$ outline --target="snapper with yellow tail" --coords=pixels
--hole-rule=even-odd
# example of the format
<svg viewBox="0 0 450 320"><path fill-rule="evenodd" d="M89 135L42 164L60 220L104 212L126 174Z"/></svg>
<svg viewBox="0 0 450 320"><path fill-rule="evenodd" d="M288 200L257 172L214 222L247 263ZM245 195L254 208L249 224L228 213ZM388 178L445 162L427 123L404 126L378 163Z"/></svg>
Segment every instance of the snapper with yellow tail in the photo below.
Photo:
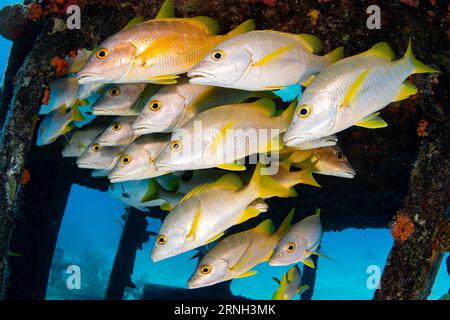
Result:
<svg viewBox="0 0 450 320"><path fill-rule="evenodd" d="M182 127L174 131L170 142L156 161L156 166L161 170L190 170L217 167L228 170L239 171L245 170L245 166L241 164L235 164L236 161L257 153L265 153L279 150L283 147L281 143L281 134L287 129L295 107L294 103L280 115L276 116L275 104L271 99L264 98L252 103L247 103L221 106L210 109L199 114L193 118Z"/></svg>
<svg viewBox="0 0 450 320"><path fill-rule="evenodd" d="M305 34L293 34L268 30L258 30L239 35L221 43L205 56L201 62L191 69L188 73L191 83L196 84L219 86L244 90L273 90L282 89L287 86L300 83L307 85L314 76L332 63L343 57L343 48L339 48L325 56L316 55L321 51L321 42L316 36Z"/></svg>
<svg viewBox="0 0 450 320"><path fill-rule="evenodd" d="M413 54L410 41L407 51L403 58L394 61L395 54L386 42L379 43L364 53L341 60L325 69L305 91L299 102L291 124L284 136L284 141L287 146L292 146L340 132L354 125L370 128L381 128L388 125L378 115L378 111L392 102L406 99L417 93L417 86L406 80L411 74L439 72L434 69L425 65L416 59Z"/></svg>
<svg viewBox="0 0 450 320"><path fill-rule="evenodd" d="M299 267L296 265L289 269L287 273L283 274L282 279L273 278L279 285L278 289L273 293L272 300L289 300L293 299L295 295L300 294L309 289L308 285L301 286L301 272Z"/></svg>
<svg viewBox="0 0 450 320"><path fill-rule="evenodd" d="M253 20L248 20L226 35L217 35L220 25L214 20L207 17L181 18L174 18L172 1L166 0L156 18L145 22L141 19L133 19L126 28L105 40L93 54L83 69L77 74L80 84L97 83L127 83L146 82L164 84L175 84L179 75L185 73L201 60L203 56L219 43L241 33L255 29Z"/></svg>
<svg viewBox="0 0 450 320"><path fill-rule="evenodd" d="M164 221L156 240L151 256L153 261L162 260L201 246L220 238L226 230L234 225L239 224L252 218L267 210L267 205L257 199L264 197L287 197L291 195L291 190L283 186L268 176L261 175L261 169L258 165L249 184L244 186L241 179L235 174L227 174L214 182L201 185L190 191L168 215Z"/></svg>
<svg viewBox="0 0 450 320"><path fill-rule="evenodd" d="M226 237L210 250L200 261L196 270L187 283L190 289L208 286L232 279L251 276L257 273L256 271L251 269L263 262L268 261L277 243L290 228L290 222L295 212L293 209L284 220L278 230L274 233L274 226L272 220L266 220L261 223L255 228Z"/></svg>

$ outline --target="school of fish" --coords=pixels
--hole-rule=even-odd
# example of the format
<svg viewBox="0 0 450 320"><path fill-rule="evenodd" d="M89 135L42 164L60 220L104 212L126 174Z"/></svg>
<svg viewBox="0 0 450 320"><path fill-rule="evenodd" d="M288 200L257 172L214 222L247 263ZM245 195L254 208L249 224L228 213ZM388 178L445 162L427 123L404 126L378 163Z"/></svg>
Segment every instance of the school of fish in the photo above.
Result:
<svg viewBox="0 0 450 320"><path fill-rule="evenodd" d="M36 144L42 147L64 137L63 157L74 157L79 168L92 170L92 177L107 177L111 183L108 194L125 204L143 211L156 207L168 213L155 239L151 259L156 262L209 244L212 248L203 255L187 284L189 288L197 288L256 274L254 267L267 261L270 266L292 266L276 281L278 285L272 299L287 300L309 288L301 282L301 273L298 262L314 269L313 254L330 259L318 250L323 232L319 209L313 214L292 225L296 210L289 212L277 229L269 218L252 229L230 234L230 228L270 211L266 199L273 197L297 197L295 186L300 184L321 187L313 175L318 174L351 179L356 173L337 141L336 134L352 126L374 129L386 127L387 123L380 117L380 110L393 102L407 99L419 91L409 78L413 74L439 72L415 59L410 41L404 56L398 60L387 43L382 41L363 53L345 58L342 46L323 56L321 41L316 36L255 29L254 20L247 20L226 34L219 34L219 24L210 17L175 18L172 0L166 0L155 18L146 22L142 17L135 18L122 30L108 38L91 51L84 49L78 51L78 56L65 59L70 63L66 75L50 83L50 99L40 110L41 119ZM278 96L293 85L306 87L289 103L280 103Z"/></svg>

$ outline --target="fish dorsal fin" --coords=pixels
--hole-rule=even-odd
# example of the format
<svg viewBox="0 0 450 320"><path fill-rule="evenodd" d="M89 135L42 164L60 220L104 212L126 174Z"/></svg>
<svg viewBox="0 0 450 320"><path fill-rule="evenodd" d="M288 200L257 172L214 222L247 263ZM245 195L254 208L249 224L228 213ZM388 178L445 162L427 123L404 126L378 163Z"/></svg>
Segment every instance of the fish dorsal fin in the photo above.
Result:
<svg viewBox="0 0 450 320"><path fill-rule="evenodd" d="M391 47L390 47L388 43L384 42L380 42L375 45L367 51L362 54L365 55L367 54L383 58L391 61L395 59L395 54Z"/></svg>
<svg viewBox="0 0 450 320"><path fill-rule="evenodd" d="M343 107L347 106L354 97L358 94L362 84L364 80L369 72L370 68L366 68L355 80L352 84L347 92L341 105L341 107Z"/></svg>
<svg viewBox="0 0 450 320"><path fill-rule="evenodd" d="M180 200L179 204L180 204L185 201L191 197L200 193L203 191L208 189L210 185L210 183L207 183L203 184L194 188L189 192Z"/></svg>
<svg viewBox="0 0 450 320"><path fill-rule="evenodd" d="M252 19L250 19L245 21L238 26L232 30L227 34L230 37L234 37L240 34L241 34L252 31L255 29L255 21Z"/></svg>
<svg viewBox="0 0 450 320"><path fill-rule="evenodd" d="M154 200L157 195L159 191L159 185L155 179L149 179L146 193L145 194L143 197L140 202L143 203L153 200Z"/></svg>
<svg viewBox="0 0 450 320"><path fill-rule="evenodd" d="M145 18L142 16L137 16L128 22L128 24L121 30L126 30L132 27L141 23L145 22Z"/></svg>
<svg viewBox="0 0 450 320"><path fill-rule="evenodd" d="M295 46L284 46L279 48L266 55L258 61L252 64L252 67L257 67L265 65L274 60L283 54L295 48Z"/></svg>
<svg viewBox="0 0 450 320"><path fill-rule="evenodd" d="M155 20L162 19L173 18L175 17L174 12L173 0L165 0L165 1L162 5L155 18Z"/></svg>
<svg viewBox="0 0 450 320"><path fill-rule="evenodd" d="M321 41L317 36L309 34L297 34L296 37L311 53L315 54L319 54L322 50L322 45Z"/></svg>
<svg viewBox="0 0 450 320"><path fill-rule="evenodd" d="M400 101L406 99L415 94L418 92L418 88L412 83L408 81L406 81L401 85L399 95L392 101L395 102Z"/></svg>
<svg viewBox="0 0 450 320"><path fill-rule="evenodd" d="M215 20L209 17L203 16L199 16L189 19L191 23L192 23L198 27L203 30L208 34L215 35L219 33L220 29L219 23Z"/></svg>
<svg viewBox="0 0 450 320"><path fill-rule="evenodd" d="M267 219L262 222L257 226L254 229L254 231L256 231L269 234L273 234L275 229L274 226L273 222L271 219Z"/></svg>
<svg viewBox="0 0 450 320"><path fill-rule="evenodd" d="M381 113L377 112L367 116L356 123L354 125L366 128L375 129L387 127L388 125L382 118L378 116Z"/></svg>
<svg viewBox="0 0 450 320"><path fill-rule="evenodd" d="M187 239L192 238L194 241L196 238L196 230L197 230L201 215L202 210L201 209L201 205L199 205L195 214L194 218L192 222L191 227L186 237Z"/></svg>
<svg viewBox="0 0 450 320"><path fill-rule="evenodd" d="M236 190L242 189L243 185L241 178L237 175L233 173L231 173L223 176L216 181L210 184L210 187L217 187L229 189L238 191Z"/></svg>
<svg viewBox="0 0 450 320"><path fill-rule="evenodd" d="M276 113L276 106L273 100L267 98L263 98L257 101L247 104L252 108L258 109L270 116L274 116Z"/></svg>

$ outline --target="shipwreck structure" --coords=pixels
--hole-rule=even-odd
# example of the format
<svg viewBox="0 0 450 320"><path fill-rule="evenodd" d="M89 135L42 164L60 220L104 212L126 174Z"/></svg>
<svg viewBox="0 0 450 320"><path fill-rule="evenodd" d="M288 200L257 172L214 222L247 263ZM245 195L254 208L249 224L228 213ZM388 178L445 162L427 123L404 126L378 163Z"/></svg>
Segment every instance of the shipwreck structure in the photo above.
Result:
<svg viewBox="0 0 450 320"><path fill-rule="evenodd" d="M376 291L374 299L425 299L429 294L444 253L450 249L450 226L447 212L450 196L450 115L448 86L450 65L449 19L446 1L396 1L392 0L356 1L227 0L223 1L177 0L175 4L177 17L206 15L218 20L224 32L250 18L255 19L258 29L270 29L295 33L313 33L322 40L325 52L344 45L347 56L365 51L379 41L387 41L400 57L406 49L408 40L412 35L414 51L420 60L441 70L440 74L412 76L412 81L419 87L419 94L411 99L391 104L381 114L390 126L380 130L371 130L354 127L339 134L339 139L358 176L351 180L323 176L316 177L323 187L319 190L302 185L298 189L299 197L294 199L270 199L271 216L277 224L294 205L305 215L313 211L314 206L322 207L324 231L339 231L349 228L390 228L395 241L382 276L380 289ZM0 299L44 299L58 232L72 183L105 191L110 183L105 179L91 178L89 173L77 168L74 161L59 156L64 144L61 140L40 149L35 143L36 128L39 121L38 111L50 82L59 76L63 57L74 49L91 48L126 25L128 21L140 14L152 19L160 6L162 1L142 1L90 0L68 1L25 1L26 6L16 6L3 9L0 31L6 37L14 39L0 97L0 283ZM132 273L136 252L149 235L145 217L131 208L128 212L105 298L121 299L126 286L133 286ZM188 296L174 288L146 286L143 298L151 299ZM212 289L198 289L191 297L207 297L213 291L217 298L234 298L226 282ZM81 29L67 29L66 10L70 4L81 8ZM381 29L367 28L367 7L374 4L381 9ZM313 287L315 271L308 270L304 280ZM156 209L148 215L158 218L165 216ZM312 289L303 294L303 298L310 299L313 293ZM239 228L248 228L258 222L250 221Z"/></svg>

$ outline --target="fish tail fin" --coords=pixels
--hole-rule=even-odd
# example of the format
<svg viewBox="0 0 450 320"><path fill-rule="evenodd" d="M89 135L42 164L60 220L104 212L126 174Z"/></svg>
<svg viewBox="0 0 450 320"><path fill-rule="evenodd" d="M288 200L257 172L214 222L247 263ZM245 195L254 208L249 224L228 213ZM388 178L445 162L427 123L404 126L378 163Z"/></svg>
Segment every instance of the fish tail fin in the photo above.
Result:
<svg viewBox="0 0 450 320"><path fill-rule="evenodd" d="M73 105L71 110L72 114L72 121L83 121L84 119L84 117L79 108L79 103L76 103L74 106Z"/></svg>
<svg viewBox="0 0 450 320"><path fill-rule="evenodd" d="M440 72L439 70L428 66L421 62L413 55L411 39L410 37L407 50L405 54L402 59L404 61L412 66L412 74L427 73L431 73Z"/></svg>
<svg viewBox="0 0 450 320"><path fill-rule="evenodd" d="M286 128L288 127L291 122L294 115L297 104L297 98L295 98L290 104L288 107L280 116L283 122L287 124Z"/></svg>
<svg viewBox="0 0 450 320"><path fill-rule="evenodd" d="M275 232L275 236L279 238L280 239L288 232L292 225L291 222L295 214L295 208L293 208L288 214L281 224L277 231Z"/></svg>
<svg viewBox="0 0 450 320"><path fill-rule="evenodd" d="M255 22L253 19L249 19L244 22L228 33L228 36L231 38L236 36L240 34L255 30Z"/></svg>
<svg viewBox="0 0 450 320"><path fill-rule="evenodd" d="M338 47L329 53L324 56L329 62L329 64L332 64L340 60L344 57L344 47Z"/></svg>
<svg viewBox="0 0 450 320"><path fill-rule="evenodd" d="M273 196L282 197L288 197L292 194L290 188L287 188L274 179L267 175L262 175L262 166L259 162L255 169L254 173L250 182L250 186L256 190L257 198L275 197Z"/></svg>

